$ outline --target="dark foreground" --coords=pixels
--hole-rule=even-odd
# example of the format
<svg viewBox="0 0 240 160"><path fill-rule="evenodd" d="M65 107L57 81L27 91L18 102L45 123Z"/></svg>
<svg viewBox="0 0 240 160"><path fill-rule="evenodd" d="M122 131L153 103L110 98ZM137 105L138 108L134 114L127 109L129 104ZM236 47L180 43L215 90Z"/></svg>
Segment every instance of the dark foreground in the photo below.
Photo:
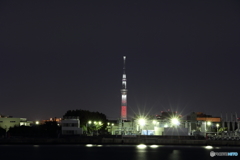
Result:
<svg viewBox="0 0 240 160"><path fill-rule="evenodd" d="M56 159L58 160L65 159L96 160L94 159L115 160L173 160L177 159L179 160L192 159L196 160L199 159L203 160L210 159L239 159L239 156L231 156L226 157L218 156L211 157L210 154L211 151L218 152L234 152L240 153L240 148L236 147L223 147L219 146L215 147L211 146L198 146L164 145L98 145L87 144L85 145L0 145L1 157L3 159L31 159L35 160L52 159Z"/></svg>

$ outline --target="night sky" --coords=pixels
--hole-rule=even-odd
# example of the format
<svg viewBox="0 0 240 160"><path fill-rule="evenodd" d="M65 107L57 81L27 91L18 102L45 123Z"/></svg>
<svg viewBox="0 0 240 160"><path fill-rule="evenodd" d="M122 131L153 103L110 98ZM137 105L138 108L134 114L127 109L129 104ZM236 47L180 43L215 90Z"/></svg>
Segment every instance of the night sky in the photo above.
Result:
<svg viewBox="0 0 240 160"><path fill-rule="evenodd" d="M121 87L123 56L127 56L126 65L128 96L128 117L136 113L155 115L170 108L184 115L194 111L219 116L223 113L237 113L240 118L240 76L239 72L240 66L240 0L218 0L160 1L156 2L142 1L103 1L95 0L79 1L51 1L47 0L33 1L6 0L0 2L0 114L27 118L31 120L47 119L51 117L62 117L69 110L82 109L92 111L98 111L106 114L108 119L116 119L120 117L121 95Z"/></svg>

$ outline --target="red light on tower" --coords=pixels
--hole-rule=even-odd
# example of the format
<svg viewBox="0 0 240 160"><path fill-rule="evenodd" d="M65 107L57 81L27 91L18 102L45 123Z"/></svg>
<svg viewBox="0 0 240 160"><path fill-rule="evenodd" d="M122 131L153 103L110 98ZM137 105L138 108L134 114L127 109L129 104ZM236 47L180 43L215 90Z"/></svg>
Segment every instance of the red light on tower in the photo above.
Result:
<svg viewBox="0 0 240 160"><path fill-rule="evenodd" d="M121 116L123 119L127 119L127 113L126 106L122 106L121 115Z"/></svg>

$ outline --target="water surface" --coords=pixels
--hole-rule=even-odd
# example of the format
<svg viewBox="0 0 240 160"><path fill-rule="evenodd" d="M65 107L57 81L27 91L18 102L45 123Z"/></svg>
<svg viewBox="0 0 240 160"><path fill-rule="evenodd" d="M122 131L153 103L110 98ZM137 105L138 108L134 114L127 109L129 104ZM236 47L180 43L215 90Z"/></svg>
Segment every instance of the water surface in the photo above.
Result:
<svg viewBox="0 0 240 160"><path fill-rule="evenodd" d="M37 160L50 159L54 160L67 159L94 160L92 159L111 160L173 160L177 159L181 160L189 159L193 160L202 159L200 160L209 159L240 159L240 156L234 157L211 157L210 154L211 151L220 152L236 152L240 153L240 147L231 147L193 146L187 146L165 145L95 145L90 144L86 145L0 145L0 149L1 159L28 159Z"/></svg>

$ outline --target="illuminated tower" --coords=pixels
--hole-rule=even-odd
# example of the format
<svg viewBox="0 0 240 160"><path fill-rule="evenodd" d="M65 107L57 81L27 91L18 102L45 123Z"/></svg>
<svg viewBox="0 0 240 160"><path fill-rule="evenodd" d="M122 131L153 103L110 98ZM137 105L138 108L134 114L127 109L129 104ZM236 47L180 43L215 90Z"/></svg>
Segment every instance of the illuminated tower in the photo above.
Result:
<svg viewBox="0 0 240 160"><path fill-rule="evenodd" d="M125 66L126 56L123 56L123 72L122 83L121 96L122 94L121 107L121 120L127 120L127 82L125 70L126 69Z"/></svg>

